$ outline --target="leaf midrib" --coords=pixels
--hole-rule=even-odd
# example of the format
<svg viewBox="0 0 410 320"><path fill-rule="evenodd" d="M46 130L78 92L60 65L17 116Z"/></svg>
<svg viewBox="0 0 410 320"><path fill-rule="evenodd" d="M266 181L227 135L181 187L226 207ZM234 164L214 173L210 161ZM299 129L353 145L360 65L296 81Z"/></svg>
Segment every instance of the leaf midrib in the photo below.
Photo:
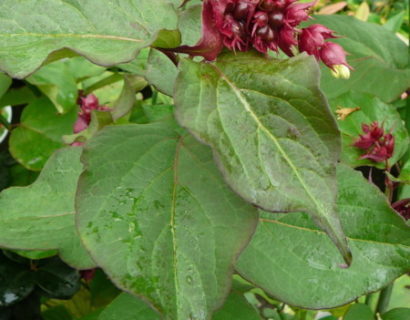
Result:
<svg viewBox="0 0 410 320"><path fill-rule="evenodd" d="M315 205L319 211L323 216L327 217L326 212L321 204L317 200L310 191L304 180L301 176L297 168L289 157L283 149L279 142L276 138L260 121L257 116L254 112L246 99L242 94L239 88L232 82L228 78L217 66L211 65L220 75L223 80L229 85L244 107L246 111L248 111L258 126L260 128L269 136L274 143L277 148L282 156L288 164L291 169L301 184L306 193ZM313 211L312 214L316 214Z"/></svg>
<svg viewBox="0 0 410 320"><path fill-rule="evenodd" d="M282 226L307 232L316 233L321 235L325 235L327 234L323 231L317 229L313 229L305 227L298 226L287 223L277 220L261 218L258 218L260 222L277 224ZM361 239L350 237L347 234L346 237L347 239L352 241L363 242L367 243L378 244L394 246L399 246L397 245L403 246L410 249L410 245L398 243L390 243L381 241L377 241L365 239Z"/></svg>

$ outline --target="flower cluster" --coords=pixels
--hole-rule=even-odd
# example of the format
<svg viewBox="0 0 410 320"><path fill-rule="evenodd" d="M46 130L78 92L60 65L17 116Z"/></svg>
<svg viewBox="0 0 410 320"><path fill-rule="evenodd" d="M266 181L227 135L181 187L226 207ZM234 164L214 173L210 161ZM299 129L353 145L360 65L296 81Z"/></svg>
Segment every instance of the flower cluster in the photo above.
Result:
<svg viewBox="0 0 410 320"><path fill-rule="evenodd" d="M393 209L397 211L404 219L409 220L410 218L410 199L404 199L396 202L392 205Z"/></svg>
<svg viewBox="0 0 410 320"><path fill-rule="evenodd" d="M318 59L322 61L341 77L347 77L350 66L346 61L346 55L342 47L335 43L325 41L335 37L332 30L318 24L300 30L296 28L301 22L309 19L308 10L314 5L315 1L307 3L298 3L294 0L204 0L202 16L203 20L202 37L196 46L191 47L187 46L178 47L176 51L201 56L208 60L214 60L224 47L234 51L247 51L252 47L265 54L268 50L278 51L280 49L289 56L293 56L294 49L298 47L300 51L313 55Z"/></svg>
<svg viewBox="0 0 410 320"><path fill-rule="evenodd" d="M94 110L103 111L107 111L111 110L108 107L100 105L97 96L90 94L86 96L79 95L78 103L80 106L80 110L78 114L78 117L74 125L74 133L78 133L88 128L91 121L91 112Z"/></svg>
<svg viewBox="0 0 410 320"><path fill-rule="evenodd" d="M376 121L369 125L367 124L362 124L362 130L364 134L361 134L357 140L355 141L353 145L358 148L366 151L366 153L359 158L361 159L369 159L375 162L383 162L387 160L392 157L394 150L394 136L390 133L386 133L383 128L378 125L380 124Z"/></svg>

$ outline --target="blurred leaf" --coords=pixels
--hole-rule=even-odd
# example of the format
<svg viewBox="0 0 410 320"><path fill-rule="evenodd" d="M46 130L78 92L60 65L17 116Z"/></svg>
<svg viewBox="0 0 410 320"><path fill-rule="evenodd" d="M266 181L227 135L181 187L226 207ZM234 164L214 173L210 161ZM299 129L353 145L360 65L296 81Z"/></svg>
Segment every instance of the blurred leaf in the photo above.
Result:
<svg viewBox="0 0 410 320"><path fill-rule="evenodd" d="M46 98L42 98L36 100L31 103L24 109L21 117L21 121L18 127L12 131L10 139L10 151L13 157L24 166L31 170L41 170L47 160L55 150L64 146L62 136L73 132L73 127L77 114L77 110L73 109L68 113L63 115L59 115L50 101Z"/></svg>
<svg viewBox="0 0 410 320"><path fill-rule="evenodd" d="M393 309L394 308L400 308L409 307L410 295L410 275L408 274L407 274L395 280L392 294L389 305L389 308Z"/></svg>
<svg viewBox="0 0 410 320"><path fill-rule="evenodd" d="M139 76L129 75L124 75L124 85L121 94L118 99L115 103L113 109L111 113L114 121L124 116L130 112L134 105L136 101L136 93L143 89L147 84L147 83L143 78Z"/></svg>
<svg viewBox="0 0 410 320"><path fill-rule="evenodd" d="M86 269L94 266L87 253L83 247L74 228L74 199L78 178L83 169L80 162L81 148L75 147L70 147L57 152L51 157L35 183L27 187L10 188L0 192L0 246L16 249L35 250L59 249L61 257L68 263L77 267Z"/></svg>
<svg viewBox="0 0 410 320"><path fill-rule="evenodd" d="M346 320L375 320L374 314L368 305L356 303L351 306L346 313L343 319Z"/></svg>
<svg viewBox="0 0 410 320"><path fill-rule="evenodd" d="M29 87L25 86L17 89L11 89L1 97L0 102L0 108L10 105L10 106L23 105L31 102L36 99L37 99L37 97Z"/></svg>
<svg viewBox="0 0 410 320"><path fill-rule="evenodd" d="M382 320L409 320L410 318L410 308L398 308L390 310L382 315Z"/></svg>
<svg viewBox="0 0 410 320"><path fill-rule="evenodd" d="M10 86L11 86L12 82L11 78L6 75L2 73L0 73L0 98L6 93Z"/></svg>
<svg viewBox="0 0 410 320"><path fill-rule="evenodd" d="M358 20L353 17L338 15L317 15L311 23L320 23L335 31L341 38L331 40L338 43L349 53L348 62L353 66L355 70L351 72L351 77L349 80L335 79L331 74L327 67L322 67L322 72L321 87L328 98L334 98L344 93L355 91L372 94L387 102L393 101L399 97L410 85L410 74L408 56L408 47L393 33L382 26L371 23L366 23Z"/></svg>
<svg viewBox="0 0 410 320"><path fill-rule="evenodd" d="M97 320L158 320L160 319L159 315L152 310L148 305L138 298L126 293L123 293L115 299L100 315Z"/></svg>
<svg viewBox="0 0 410 320"><path fill-rule="evenodd" d="M403 23L405 15L405 11L402 11L390 18L383 26L384 27L393 32L397 32L400 30L401 26Z"/></svg>
<svg viewBox="0 0 410 320"><path fill-rule="evenodd" d="M151 49L148 60L147 69L145 75L148 82L161 92L169 96L173 96L174 90L174 86L178 72L178 70L174 63L163 53L155 49Z"/></svg>
<svg viewBox="0 0 410 320"><path fill-rule="evenodd" d="M337 13L338 12L345 8L347 6L347 2L345 1L338 1L340 2L333 3L325 6L319 10L318 14L328 15Z"/></svg>
<svg viewBox="0 0 410 320"><path fill-rule="evenodd" d="M344 268L340 257L323 232L317 229L307 214L298 213L276 215L269 213L262 213L258 228L250 243L240 256L236 269L244 278L259 286L272 296L291 305L307 308L331 308L345 304L364 294L379 290L410 269L410 229L390 206L385 197L374 185L368 183L361 174L342 164L338 168L338 204L339 214L353 252L353 263L348 269Z"/></svg>
<svg viewBox="0 0 410 320"><path fill-rule="evenodd" d="M0 19L0 28L4 31L0 38L0 45L2 49L0 54L1 68L8 73L17 78L23 78L38 68L47 58L51 60L72 55L73 52L80 54L97 64L107 66L121 63L132 60L139 50L155 42L172 47L179 46L178 32L160 31L165 29L176 30L177 18L175 10L167 0L139 0L137 5L128 1L115 2L107 0L67 1L57 0L39 1L31 0L22 1L8 0L2 0L3 15Z"/></svg>
<svg viewBox="0 0 410 320"><path fill-rule="evenodd" d="M191 137L177 133L183 130L171 122L160 122L146 125L130 125L107 127L86 144L83 159L86 169L79 181L76 205L78 217L78 227L82 240L96 261L119 287L130 292L143 296L168 318L184 320L188 318L207 319L215 308L219 307L228 292L232 274L232 262L246 244L254 230L256 219L256 210L237 196L226 186L213 162L211 150Z"/></svg>
<svg viewBox="0 0 410 320"><path fill-rule="evenodd" d="M369 16L370 10L368 3L365 1L361 3L356 12L355 15L356 18L362 21L367 21Z"/></svg>
<svg viewBox="0 0 410 320"><path fill-rule="evenodd" d="M42 316L44 320L72 320L73 318L66 308L63 306L57 306L52 308L51 308L42 313Z"/></svg>
<svg viewBox="0 0 410 320"><path fill-rule="evenodd" d="M394 165L406 152L409 146L409 138L408 133L400 116L396 109L391 105L384 103L378 98L371 95L353 91L328 100L334 113L340 108L361 108L352 113L344 120L337 121L342 134L342 139L343 151L341 155L341 159L348 164L356 167L366 165L370 165L377 166L381 168L385 166L383 163L379 164L369 160L359 160L360 156L363 155L363 150L357 148L352 145L362 132L362 124L369 124L377 120L386 132L392 132L395 138L395 147L393 156L389 161L390 166Z"/></svg>

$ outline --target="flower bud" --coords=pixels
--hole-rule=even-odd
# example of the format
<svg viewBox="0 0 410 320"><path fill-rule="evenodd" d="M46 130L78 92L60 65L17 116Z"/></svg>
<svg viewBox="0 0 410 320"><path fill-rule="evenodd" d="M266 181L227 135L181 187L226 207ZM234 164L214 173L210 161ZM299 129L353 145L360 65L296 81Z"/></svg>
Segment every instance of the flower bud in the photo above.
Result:
<svg viewBox="0 0 410 320"><path fill-rule="evenodd" d="M343 65L347 67L348 68L352 69L350 65L347 63L346 58L346 54L343 48L338 44L331 42L326 42L322 47L320 50L319 55L320 53L320 58L329 68L333 69L337 65Z"/></svg>
<svg viewBox="0 0 410 320"><path fill-rule="evenodd" d="M349 68L344 65L336 65L331 69L331 73L335 78L340 79L344 79L346 80L350 78L350 72Z"/></svg>

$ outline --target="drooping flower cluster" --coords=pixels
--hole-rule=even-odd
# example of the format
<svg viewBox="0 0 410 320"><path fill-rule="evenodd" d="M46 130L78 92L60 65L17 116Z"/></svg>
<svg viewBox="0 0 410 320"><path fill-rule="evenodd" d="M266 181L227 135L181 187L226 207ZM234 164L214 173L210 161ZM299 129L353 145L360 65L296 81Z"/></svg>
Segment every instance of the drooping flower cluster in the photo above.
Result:
<svg viewBox="0 0 410 320"><path fill-rule="evenodd" d="M359 159L369 159L375 162L383 162L387 160L393 156L395 142L394 137L391 133L386 133L376 120L371 125L365 124L362 125L362 130L364 134L361 134L358 139L354 142L354 146L360 149L365 150L365 155L364 153Z"/></svg>
<svg viewBox="0 0 410 320"><path fill-rule="evenodd" d="M94 94L90 94L86 96L80 96L78 100L78 104L80 105L80 110L78 113L78 117L74 125L74 133L78 133L86 129L89 125L91 121L91 112L94 110L103 111L107 111L111 110L107 107L99 104L98 98Z"/></svg>
<svg viewBox="0 0 410 320"><path fill-rule="evenodd" d="M269 50L277 51L280 49L289 56L293 56L293 51L298 47L300 51L313 55L335 71L342 77L346 77L349 66L346 61L346 55L342 47L338 44L325 41L331 38L335 38L333 31L321 25L316 24L301 30L296 28L300 23L309 19L308 10L314 5L315 1L307 3L298 3L294 0L204 0L202 16L203 20L202 37L194 47L184 46L177 48L176 52L188 53L194 56L199 55L208 60L214 60L224 47L234 51L247 51L253 47L260 52L265 53Z"/></svg>

